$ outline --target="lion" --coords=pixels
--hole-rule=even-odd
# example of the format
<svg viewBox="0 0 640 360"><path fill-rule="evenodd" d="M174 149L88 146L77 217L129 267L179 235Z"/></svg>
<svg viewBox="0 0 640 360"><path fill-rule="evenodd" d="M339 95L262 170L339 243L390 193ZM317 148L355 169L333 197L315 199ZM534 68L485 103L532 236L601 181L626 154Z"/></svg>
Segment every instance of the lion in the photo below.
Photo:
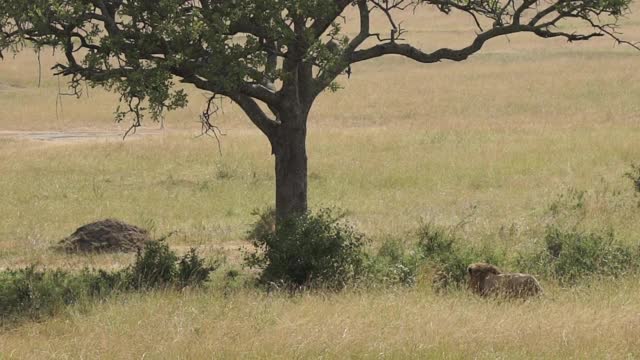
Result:
<svg viewBox="0 0 640 360"><path fill-rule="evenodd" d="M496 266L485 263L475 263L468 266L467 270L470 276L469 287L473 292L481 296L503 296L523 299L541 294L543 290L536 278L530 274L516 273L502 273Z"/></svg>

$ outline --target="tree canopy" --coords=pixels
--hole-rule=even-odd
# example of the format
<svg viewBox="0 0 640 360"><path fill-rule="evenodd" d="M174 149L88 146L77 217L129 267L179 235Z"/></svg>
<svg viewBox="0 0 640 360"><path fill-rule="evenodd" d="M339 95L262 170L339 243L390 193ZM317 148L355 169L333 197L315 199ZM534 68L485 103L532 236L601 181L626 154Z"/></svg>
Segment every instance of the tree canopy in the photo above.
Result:
<svg viewBox="0 0 640 360"><path fill-rule="evenodd" d="M563 38L569 41L587 40L599 36L608 36L621 43L617 30L620 18L629 12L630 0L10 0L0 0L0 54L21 49L26 46L53 47L64 53L64 61L54 67L55 73L70 77L70 85L79 95L81 81L118 91L124 106L118 113L119 120L131 114L137 127L146 112L157 118L164 111L186 106L187 94L175 86L174 81L190 84L211 94L211 99L223 95L238 104L248 117L270 140L276 160L276 204L279 216L306 210L306 128L307 116L316 97L326 89L337 89L336 80L342 74L350 75L352 64L387 55L398 55L423 63L433 63L445 60L461 61L480 50L486 42L494 38L516 33L530 33L543 38ZM467 14L477 30L467 45L459 48L419 49L403 39L408 30L396 19L401 12L421 11L428 7L436 9L444 14L459 12ZM360 29L349 37L343 30L345 14L352 7ZM371 19L377 13L387 20L385 28L373 30ZM580 22L582 32L572 30Z"/></svg>

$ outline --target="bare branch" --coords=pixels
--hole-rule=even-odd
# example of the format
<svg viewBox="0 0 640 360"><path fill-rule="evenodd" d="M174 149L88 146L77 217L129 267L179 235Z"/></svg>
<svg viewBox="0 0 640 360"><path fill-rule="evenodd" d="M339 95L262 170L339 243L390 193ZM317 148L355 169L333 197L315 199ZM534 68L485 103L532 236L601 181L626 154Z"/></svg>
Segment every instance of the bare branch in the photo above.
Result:
<svg viewBox="0 0 640 360"><path fill-rule="evenodd" d="M414 1L400 0L368 0L374 5L373 9L378 9L384 14L388 22L391 27L389 37L385 37L378 34L371 34L374 36L381 42L395 42L401 40L402 35L406 33L406 30L401 27L401 23L396 22L392 13L394 10L404 11L410 6L415 5Z"/></svg>
<svg viewBox="0 0 640 360"><path fill-rule="evenodd" d="M218 126L212 123L212 118L217 115L220 109L214 101L218 98L217 94L213 94L208 98L206 107L203 111L200 116L200 121L202 126L201 133L198 137L205 136L213 137L216 141L218 146L219 154L222 155L222 151L220 137L225 135Z"/></svg>

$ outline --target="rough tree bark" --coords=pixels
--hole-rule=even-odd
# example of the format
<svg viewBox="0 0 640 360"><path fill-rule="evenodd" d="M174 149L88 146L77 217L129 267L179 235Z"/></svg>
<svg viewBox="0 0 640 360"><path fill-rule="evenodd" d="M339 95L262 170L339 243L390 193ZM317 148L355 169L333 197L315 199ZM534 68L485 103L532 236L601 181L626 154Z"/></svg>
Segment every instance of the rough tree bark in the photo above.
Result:
<svg viewBox="0 0 640 360"><path fill-rule="evenodd" d="M296 125L289 125L280 127L277 132L274 148L275 162L276 188L276 215L278 219L283 219L296 214L301 214L307 211L307 164L306 141L306 115L305 118L295 120Z"/></svg>

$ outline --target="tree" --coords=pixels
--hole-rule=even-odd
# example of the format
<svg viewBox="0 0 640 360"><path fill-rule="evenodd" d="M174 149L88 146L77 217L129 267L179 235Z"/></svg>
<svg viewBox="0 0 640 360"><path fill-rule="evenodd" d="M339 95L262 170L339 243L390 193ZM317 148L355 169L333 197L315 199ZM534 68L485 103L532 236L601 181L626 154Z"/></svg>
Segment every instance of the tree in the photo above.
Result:
<svg viewBox="0 0 640 360"><path fill-rule="evenodd" d="M17 51L29 44L37 48L52 47L62 50L66 60L54 67L55 73L70 77L70 86L78 95L81 91L80 81L86 80L93 86L102 86L120 93L124 111L119 106L117 120L133 114L133 126L139 126L146 110L157 119L163 111L185 106L187 102L186 93L174 87L174 78L210 93L209 105L219 96L227 97L237 104L269 140L275 157L277 219L307 211L307 164L306 141L308 115L315 100L325 89L338 90L336 80L341 74L351 75L351 65L382 56L399 55L424 63L434 63L444 60L461 61L480 50L486 42L494 38L516 33L531 33L543 38L560 37L572 42L605 35L621 43L631 44L620 39L616 31L620 18L629 12L629 0L11 0L0 0L0 55L8 50ZM429 52L418 49L402 39L407 30L397 20L398 13L421 10L430 6L444 13L465 12L478 29L468 46L457 49L442 48ZM359 33L350 39L341 27L349 8L353 8L359 21ZM371 28L371 16L377 13L387 20L388 28L382 32ZM561 29L576 24L576 20L587 27L585 32L569 32ZM203 121L211 129L215 129L206 113Z"/></svg>

